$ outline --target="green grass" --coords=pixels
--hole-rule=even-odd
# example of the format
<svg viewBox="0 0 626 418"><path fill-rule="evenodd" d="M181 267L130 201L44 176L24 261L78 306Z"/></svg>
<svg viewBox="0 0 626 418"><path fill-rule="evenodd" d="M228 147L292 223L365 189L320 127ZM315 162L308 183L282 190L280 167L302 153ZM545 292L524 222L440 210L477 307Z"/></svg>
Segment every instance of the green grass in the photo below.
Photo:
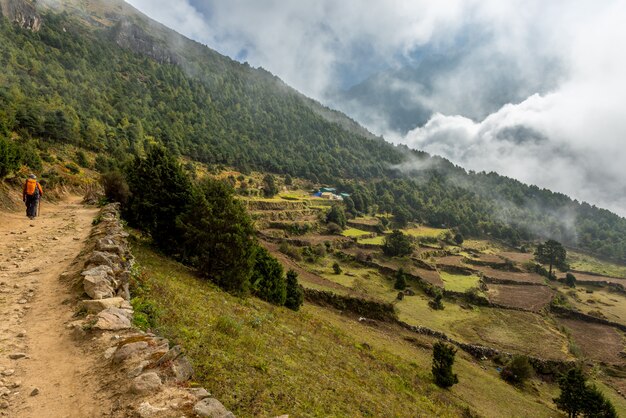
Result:
<svg viewBox="0 0 626 418"><path fill-rule="evenodd" d="M156 330L175 343L183 345L194 367L197 383L204 386L238 416L274 416L286 413L295 416L459 416L463 402L446 392L432 387L429 369L399 357L382 347L378 349L363 348L363 340L358 340L324 318L331 312L308 306L297 313L265 303L254 298L244 300L228 295L209 283L196 277L186 268L154 253L139 244L133 250L144 272L143 277L149 284L149 294L158 314Z"/></svg>
<svg viewBox="0 0 626 418"><path fill-rule="evenodd" d="M464 292L472 288L478 287L479 282L480 278L474 275L467 275L453 274L442 271L440 271L440 275L444 283L444 289L457 292Z"/></svg>
<svg viewBox="0 0 626 418"><path fill-rule="evenodd" d="M347 228L349 229L345 229L342 233L343 236L350 237L357 237L357 238L365 235L369 235L372 233L354 228Z"/></svg>
<svg viewBox="0 0 626 418"><path fill-rule="evenodd" d="M558 415L550 399L555 395L555 386L541 385L538 391L519 390L501 381L493 366L488 364L483 368L463 352L458 352L454 368L461 382L449 390L442 390L433 385L430 373L432 339L383 325L379 327L364 326L356 320L316 306L306 305L298 313L270 305L253 298L243 300L224 293L211 284L196 277L189 269L156 254L143 245L136 244L133 251L142 270L143 298L158 313L155 320L157 331L175 343L181 343L194 366L196 382L205 387L238 416L327 416L349 417L370 416L435 416L448 417L465 416L466 407L483 416L503 417L508 416L545 417Z"/></svg>
<svg viewBox="0 0 626 418"><path fill-rule="evenodd" d="M419 294L411 297L405 297L403 301L396 304L400 319L410 324L421 325L443 332L456 339L468 343L473 343L495 347L505 351L523 354L529 354L546 358L564 359L569 358L567 337L560 332L553 323L537 314L527 312L481 307L476 307L465 309L454 303L444 301L444 310L438 311L432 310L428 305L428 298Z"/></svg>
<svg viewBox="0 0 626 418"><path fill-rule="evenodd" d="M423 226L418 227L414 228L402 229L403 232L414 237L418 237L437 238L449 230L446 229L442 229Z"/></svg>
<svg viewBox="0 0 626 418"><path fill-rule="evenodd" d="M374 237L361 239L358 240L358 243L365 244L369 244L378 245L382 246L384 242L384 235Z"/></svg>
<svg viewBox="0 0 626 418"><path fill-rule="evenodd" d="M572 251L568 251L567 261L572 269L610 276L626 278L626 266L600 260L595 257Z"/></svg>
<svg viewBox="0 0 626 418"><path fill-rule="evenodd" d="M563 285L558 286L559 290L568 296L568 300L571 305L582 312L587 313L591 311L599 311L603 313L608 320L626 325L626 296L616 292L611 292L605 288L594 286L590 286L578 283L577 287L573 289ZM586 293L589 289L594 293Z"/></svg>

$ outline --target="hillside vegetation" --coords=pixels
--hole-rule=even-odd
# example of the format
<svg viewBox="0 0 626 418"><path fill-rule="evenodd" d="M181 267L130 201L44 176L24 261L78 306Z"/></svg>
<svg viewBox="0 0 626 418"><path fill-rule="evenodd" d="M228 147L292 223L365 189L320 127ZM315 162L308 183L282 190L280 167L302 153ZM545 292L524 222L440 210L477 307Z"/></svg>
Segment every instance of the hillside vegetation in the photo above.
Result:
<svg viewBox="0 0 626 418"><path fill-rule="evenodd" d="M99 153L96 168L103 172L125 163L132 154L142 154L147 145L156 142L165 145L169 152L211 165L231 165L245 172L252 170L286 174L341 187L351 195L358 212L394 212L432 226L456 228L466 236L488 234L514 243L540 235L551 237L590 252L621 260L626 256L626 221L607 211L491 173L468 173L443 159L389 144L371 135L343 115L326 108L291 89L267 71L236 62L158 25L127 7L117 14L107 12L114 7L98 1L87 4L80 17L42 10L44 23L38 32L23 29L5 19L0 23L0 41L4 47L0 59L3 71L0 77L0 164L9 172L22 162L37 168L33 155L44 152L52 142L72 143Z"/></svg>

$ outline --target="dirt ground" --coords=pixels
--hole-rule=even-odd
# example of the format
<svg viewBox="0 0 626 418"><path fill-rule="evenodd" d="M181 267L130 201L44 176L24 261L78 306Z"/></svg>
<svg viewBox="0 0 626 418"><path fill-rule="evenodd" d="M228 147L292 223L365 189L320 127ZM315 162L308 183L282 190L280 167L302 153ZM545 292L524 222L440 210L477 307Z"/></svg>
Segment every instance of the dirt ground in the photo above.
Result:
<svg viewBox="0 0 626 418"><path fill-rule="evenodd" d="M489 284L487 293L490 301L500 305L524 309L536 312L540 311L544 307L549 304L555 292L547 286L513 285L503 285Z"/></svg>
<svg viewBox="0 0 626 418"><path fill-rule="evenodd" d="M620 331L612 327L604 325L569 319L559 318L558 322L566 327L570 332L575 342L580 348L586 358L611 364L619 364L626 365L626 360L618 354L625 349L626 339Z"/></svg>
<svg viewBox="0 0 626 418"><path fill-rule="evenodd" d="M80 252L90 232L91 223L97 212L96 208L81 205L79 197L74 196L54 205L43 201L40 216L31 222L23 212L0 212L0 371L2 375L0 390L4 395L0 399L0 415L18 418L27 417L101 417L111 410L110 401L99 386L99 359L86 352L73 341L65 325L72 319L72 309L67 302L71 295L67 285L59 279Z"/></svg>

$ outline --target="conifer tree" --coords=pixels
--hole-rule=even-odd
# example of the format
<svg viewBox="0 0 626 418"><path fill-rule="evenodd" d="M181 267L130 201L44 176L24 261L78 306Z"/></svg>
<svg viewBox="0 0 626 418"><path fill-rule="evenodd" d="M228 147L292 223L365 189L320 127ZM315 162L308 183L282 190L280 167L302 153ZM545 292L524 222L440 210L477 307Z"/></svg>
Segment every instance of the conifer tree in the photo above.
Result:
<svg viewBox="0 0 626 418"><path fill-rule="evenodd" d="M433 346L433 358L432 373L436 384L443 388L448 388L459 382L457 375L452 372L452 368L456 352L456 349L438 340Z"/></svg>
<svg viewBox="0 0 626 418"><path fill-rule="evenodd" d="M406 282L406 276L403 269L401 267L396 273L395 277L395 281L394 288L397 290L405 290L407 285Z"/></svg>
<svg viewBox="0 0 626 418"><path fill-rule="evenodd" d="M295 311L298 311L303 303L304 296L302 287L299 284L297 279L298 275L294 270L290 269L287 273L286 277L287 279L287 295L285 303L286 307Z"/></svg>
<svg viewBox="0 0 626 418"><path fill-rule="evenodd" d="M252 277L252 288L255 295L260 298L276 305L284 305L287 297L287 284L284 275L282 266L264 247L258 246Z"/></svg>

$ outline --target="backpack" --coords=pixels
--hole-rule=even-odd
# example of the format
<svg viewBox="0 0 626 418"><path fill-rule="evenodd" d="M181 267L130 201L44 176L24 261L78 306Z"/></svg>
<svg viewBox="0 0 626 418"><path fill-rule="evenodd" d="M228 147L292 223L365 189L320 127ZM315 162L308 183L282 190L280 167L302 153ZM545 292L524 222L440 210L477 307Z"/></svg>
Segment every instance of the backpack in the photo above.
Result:
<svg viewBox="0 0 626 418"><path fill-rule="evenodd" d="M26 185L26 194L33 197L38 198L40 193L39 190L38 181L34 179L28 179Z"/></svg>

